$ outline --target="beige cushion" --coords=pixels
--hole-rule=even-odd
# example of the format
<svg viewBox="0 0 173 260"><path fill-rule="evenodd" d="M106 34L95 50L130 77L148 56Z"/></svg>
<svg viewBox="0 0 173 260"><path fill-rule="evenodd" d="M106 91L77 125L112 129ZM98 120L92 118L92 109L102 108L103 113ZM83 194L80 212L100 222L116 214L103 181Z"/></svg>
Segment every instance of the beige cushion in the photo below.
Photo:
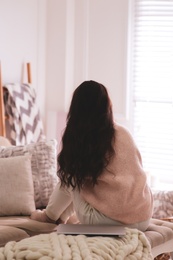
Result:
<svg viewBox="0 0 173 260"><path fill-rule="evenodd" d="M2 136L0 136L0 146L11 146L11 145L10 141L6 138Z"/></svg>
<svg viewBox="0 0 173 260"><path fill-rule="evenodd" d="M157 219L151 219L151 222L149 226L145 232L144 232L148 239L151 245L151 248L158 246L166 242L171 239L173 239L173 223L172 223L165 221Z"/></svg>
<svg viewBox="0 0 173 260"><path fill-rule="evenodd" d="M1 217L0 220L0 226L9 226L13 227L18 228L27 232L27 234L31 236L36 235L42 233L48 233L55 232L57 228L57 225L55 224L50 223L40 222L30 219L30 217L28 216L12 216L8 217Z"/></svg>
<svg viewBox="0 0 173 260"><path fill-rule="evenodd" d="M149 226L145 232L144 233L149 241L151 246L153 257L153 258L161 254L168 252L173 252L173 223L157 219L151 219L151 222Z"/></svg>
<svg viewBox="0 0 173 260"><path fill-rule="evenodd" d="M57 158L56 148L57 144L56 140L51 140L49 141L42 141L37 143L33 143L26 145L15 146L7 147L0 147L0 158L9 157L19 156L24 155L29 153L31 156L31 165L33 178L34 188L34 197L35 203L37 208L46 207L48 202L51 194L57 183L58 178L56 173L57 165Z"/></svg>
<svg viewBox="0 0 173 260"><path fill-rule="evenodd" d="M57 224L39 222L37 221L31 220L29 216L9 216L7 217L0 217L0 247L4 246L7 242L12 241L19 241L26 237L47 233L56 232Z"/></svg>
<svg viewBox="0 0 173 260"><path fill-rule="evenodd" d="M20 156L7 158L0 158L0 216L21 215L30 215L33 210L35 210L34 193L32 176L31 167L31 159L29 154L24 156Z"/></svg>
<svg viewBox="0 0 173 260"><path fill-rule="evenodd" d="M23 230L18 229L18 228L7 226L0 226L0 247L4 246L7 242L12 241L19 241L25 238L29 237L29 235Z"/></svg>

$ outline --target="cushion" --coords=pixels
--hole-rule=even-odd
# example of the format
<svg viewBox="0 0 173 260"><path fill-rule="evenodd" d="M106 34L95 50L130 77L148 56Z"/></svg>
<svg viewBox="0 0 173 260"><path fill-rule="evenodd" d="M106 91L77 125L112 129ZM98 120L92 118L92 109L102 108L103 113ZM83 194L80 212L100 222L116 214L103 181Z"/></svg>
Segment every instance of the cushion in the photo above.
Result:
<svg viewBox="0 0 173 260"><path fill-rule="evenodd" d="M11 145L10 141L6 138L2 136L0 136L0 146L11 146Z"/></svg>
<svg viewBox="0 0 173 260"><path fill-rule="evenodd" d="M29 154L24 156L20 156L8 158L0 158L0 216L21 215L30 215L33 210L35 210L34 193L33 182L32 178L31 165L31 158Z"/></svg>
<svg viewBox="0 0 173 260"><path fill-rule="evenodd" d="M166 191L154 190L152 191L153 195L154 202L153 213L153 218L159 218L157 219L165 218L173 216L173 191Z"/></svg>
<svg viewBox="0 0 173 260"><path fill-rule="evenodd" d="M18 228L25 231L29 236L37 235L41 233L47 233L56 232L57 228L57 225L52 223L42 222L36 221L29 218L31 217L27 216L7 216L5 217L1 217L0 220L0 226L9 226L13 227Z"/></svg>
<svg viewBox="0 0 173 260"><path fill-rule="evenodd" d="M166 260L165 255L166 254L162 255L161 254L168 252L172 252L173 236L173 224L169 222L156 219L151 219L150 225L144 233L148 240L149 240L152 250L153 258L154 260L156 256L161 255L159 256L161 257L156 259L164 259ZM173 258L168 258L171 259Z"/></svg>
<svg viewBox="0 0 173 260"><path fill-rule="evenodd" d="M19 229L15 227L5 226L0 226L0 247L4 246L7 242L12 241L19 241L25 238L29 237L29 235L23 230Z"/></svg>
<svg viewBox="0 0 173 260"><path fill-rule="evenodd" d="M37 143L33 143L25 145L5 147L0 147L0 158L18 156L24 155L28 153L31 155L31 165L34 187L34 198L36 206L36 208L39 208L47 206L48 201L51 194L53 190L57 183L58 177L57 179L56 170L57 166L56 168L57 163L56 158L56 147L57 143L56 140L52 140L48 141L42 141Z"/></svg>

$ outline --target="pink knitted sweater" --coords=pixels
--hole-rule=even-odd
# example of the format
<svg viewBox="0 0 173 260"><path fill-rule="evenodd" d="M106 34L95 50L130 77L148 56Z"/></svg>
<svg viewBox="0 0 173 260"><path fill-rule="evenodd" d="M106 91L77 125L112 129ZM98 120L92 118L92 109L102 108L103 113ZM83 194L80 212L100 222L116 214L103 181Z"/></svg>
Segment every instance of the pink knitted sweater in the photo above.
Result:
<svg viewBox="0 0 173 260"><path fill-rule="evenodd" d="M82 190L81 193L85 201L86 201L93 207L105 215L110 218L121 222L125 224L131 224L144 221L148 219L152 216L152 212L153 200L150 188L148 187L146 174L142 167L142 163L140 154L137 148L131 135L128 130L123 127L119 125L114 126L116 130L115 147L115 156L110 163L107 168L100 177L98 181L98 184L93 187L88 182Z"/></svg>

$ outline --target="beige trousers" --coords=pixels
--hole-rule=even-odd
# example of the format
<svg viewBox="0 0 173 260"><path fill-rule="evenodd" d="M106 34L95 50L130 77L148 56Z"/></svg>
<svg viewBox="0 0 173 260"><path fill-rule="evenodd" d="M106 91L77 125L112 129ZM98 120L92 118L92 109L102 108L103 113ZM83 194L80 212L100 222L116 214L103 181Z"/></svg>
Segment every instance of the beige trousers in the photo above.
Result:
<svg viewBox="0 0 173 260"><path fill-rule="evenodd" d="M120 222L109 218L104 215L94 208L89 204L85 201L84 201L80 195L78 190L72 190L72 188L67 189L62 187L60 187L60 183L58 183L50 198L48 205L46 208L46 213L49 218L56 221L60 218L62 221L66 222L70 216L74 214L75 211L77 217L82 224L100 224L121 225L125 225ZM146 220L146 221L133 224L124 226L131 228L136 228L142 231L145 231L149 225L150 220Z"/></svg>

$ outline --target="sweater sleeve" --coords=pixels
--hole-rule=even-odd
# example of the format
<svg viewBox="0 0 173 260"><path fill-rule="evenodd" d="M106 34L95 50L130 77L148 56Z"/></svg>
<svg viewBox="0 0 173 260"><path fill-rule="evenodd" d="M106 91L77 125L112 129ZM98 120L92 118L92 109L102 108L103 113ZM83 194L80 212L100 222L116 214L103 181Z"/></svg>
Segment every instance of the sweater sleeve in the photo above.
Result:
<svg viewBox="0 0 173 260"><path fill-rule="evenodd" d="M64 212L69 208L69 209L66 213L68 212L69 216L66 216L67 218L70 217L71 214L72 216L73 210L70 206L72 202L72 192L69 187L69 189L62 187L61 186L59 181L56 186L52 194L51 195L49 202L46 208L46 214L50 219L55 220L55 221L59 219Z"/></svg>

